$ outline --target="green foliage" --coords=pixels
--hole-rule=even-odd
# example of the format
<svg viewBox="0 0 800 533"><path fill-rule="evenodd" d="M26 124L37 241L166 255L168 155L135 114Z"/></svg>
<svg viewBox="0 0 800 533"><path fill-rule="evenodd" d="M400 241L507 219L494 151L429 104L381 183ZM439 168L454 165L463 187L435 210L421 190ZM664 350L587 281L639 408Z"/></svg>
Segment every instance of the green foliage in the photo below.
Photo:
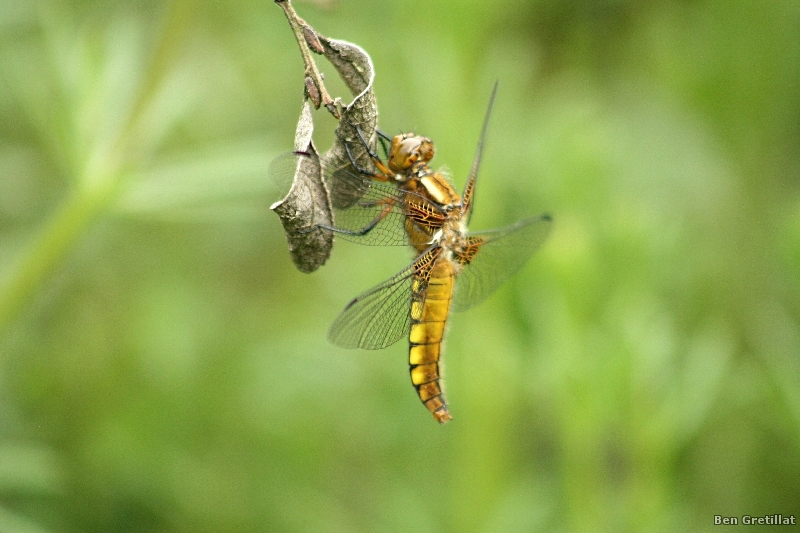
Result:
<svg viewBox="0 0 800 533"><path fill-rule="evenodd" d="M448 164L460 186L470 165L490 87L501 81L471 225L480 230L548 210L556 221L549 241L524 271L485 304L451 320L445 358L452 423L440 428L419 403L408 381L405 343L380 352L345 351L326 344L326 328L350 298L405 266L409 252L336 243L330 263L311 276L299 273L289 259L279 221L267 208L277 195L266 174L270 159L290 148L302 95L302 63L284 16L271 2L48 2L7 1L0 6L0 524L2 532L89 531L370 531L696 531L711 526L714 515L796 514L800 485L800 21L797 2L679 1L337 2L329 10L299 3L298 10L320 33L360 44L373 56L381 127L390 133L412 129L435 139L438 165ZM316 129L321 148L331 143L333 125L321 111Z"/></svg>

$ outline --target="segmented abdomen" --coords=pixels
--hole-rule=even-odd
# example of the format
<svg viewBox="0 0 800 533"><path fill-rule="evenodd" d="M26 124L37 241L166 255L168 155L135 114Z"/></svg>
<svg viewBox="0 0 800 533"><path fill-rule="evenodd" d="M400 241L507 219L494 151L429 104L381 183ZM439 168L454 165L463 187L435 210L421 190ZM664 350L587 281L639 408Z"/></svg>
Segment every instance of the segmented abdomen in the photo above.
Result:
<svg viewBox="0 0 800 533"><path fill-rule="evenodd" d="M424 286L424 279L414 280L411 319L409 360L411 379L421 400L438 422L444 423L452 418L448 411L441 387L440 358L442 340L451 302L455 277L453 264L447 259L440 256L430 271L427 290L421 290Z"/></svg>

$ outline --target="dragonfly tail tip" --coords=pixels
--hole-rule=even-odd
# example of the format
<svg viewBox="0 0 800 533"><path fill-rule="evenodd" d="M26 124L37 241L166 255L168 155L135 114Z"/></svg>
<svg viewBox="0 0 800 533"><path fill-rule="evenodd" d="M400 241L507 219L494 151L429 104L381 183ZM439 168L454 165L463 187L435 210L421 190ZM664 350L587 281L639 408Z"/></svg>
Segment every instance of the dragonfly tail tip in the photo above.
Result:
<svg viewBox="0 0 800 533"><path fill-rule="evenodd" d="M448 412L446 408L443 408L433 413L434 417L440 424L444 424L450 420L452 420L452 415Z"/></svg>

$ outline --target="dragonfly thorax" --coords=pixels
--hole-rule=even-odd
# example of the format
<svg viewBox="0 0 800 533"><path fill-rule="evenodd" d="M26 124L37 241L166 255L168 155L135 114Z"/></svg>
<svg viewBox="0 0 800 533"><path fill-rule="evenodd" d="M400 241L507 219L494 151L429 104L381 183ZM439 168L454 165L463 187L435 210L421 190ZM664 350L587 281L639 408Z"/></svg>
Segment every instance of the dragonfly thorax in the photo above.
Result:
<svg viewBox="0 0 800 533"><path fill-rule="evenodd" d="M456 211L456 216L448 218L443 225L441 230L437 233L441 233L440 241L441 245L446 249L450 251L460 251L467 246L467 226Z"/></svg>

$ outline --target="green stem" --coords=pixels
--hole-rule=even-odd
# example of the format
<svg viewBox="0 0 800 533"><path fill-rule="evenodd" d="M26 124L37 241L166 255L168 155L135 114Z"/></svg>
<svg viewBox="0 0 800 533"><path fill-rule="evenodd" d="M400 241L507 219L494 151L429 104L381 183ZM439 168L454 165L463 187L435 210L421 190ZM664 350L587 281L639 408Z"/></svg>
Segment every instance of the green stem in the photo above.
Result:
<svg viewBox="0 0 800 533"><path fill-rule="evenodd" d="M91 223L101 215L118 190L119 180L109 179L101 186L73 193L45 223L28 249L22 252L16 265L0 289L0 335L8 327L36 290Z"/></svg>
<svg viewBox="0 0 800 533"><path fill-rule="evenodd" d="M78 187L50 217L43 225L31 244L22 252L5 281L0 280L0 336L23 309L26 303L91 224L103 214L114 200L123 185L120 173L126 159L136 160L137 140L132 136L143 110L151 100L173 59L184 31L189 25L196 1L188 0L174 0L168 7L158 41L152 52L147 77L130 113L128 124L105 157L103 163L92 168L84 168L83 172L91 174L91 179L78 179L75 183L91 183L91 186Z"/></svg>

